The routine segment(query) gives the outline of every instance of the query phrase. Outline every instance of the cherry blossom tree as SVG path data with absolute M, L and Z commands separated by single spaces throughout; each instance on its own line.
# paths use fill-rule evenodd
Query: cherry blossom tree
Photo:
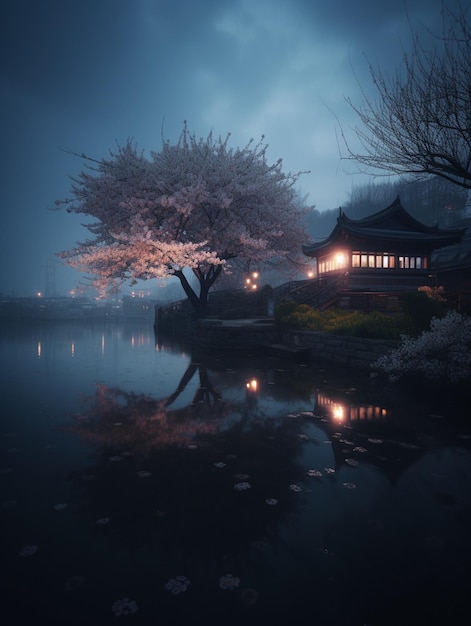
M 252 140 L 242 149 L 231 149 L 228 144 L 230 136 L 216 139 L 211 132 L 206 139 L 199 139 L 189 132 L 186 123 L 175 146 L 165 139 L 160 152 L 152 152 L 149 159 L 130 140 L 106 159 L 96 160 L 84 155 L 85 167 L 72 183 L 71 197 L 55 203 L 71 212 L 90 216 L 95 221 L 85 225 L 93 237 L 70 250 L 57 253 L 66 264 L 89 274 L 93 285 L 102 292 L 117 290 L 123 283 L 154 278 L 177 277 L 197 315 L 203 316 L 207 309 L 208 293 L 218 278 L 229 274 L 257 269 L 268 263 L 282 271 L 302 263 L 301 244 L 306 238 L 304 227 L 305 207 L 294 186 L 303 172 L 284 174 L 281 159 L 272 164 L 267 163 L 267 145 Z M 188 269 L 196 277 L 199 288 L 194 289 L 188 277 Z

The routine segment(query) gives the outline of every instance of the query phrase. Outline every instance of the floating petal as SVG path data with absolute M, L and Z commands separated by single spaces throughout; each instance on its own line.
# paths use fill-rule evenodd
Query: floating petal
M 140 478 L 147 478 L 151 476 L 152 474 L 151 472 L 144 470 L 140 470 L 142 471 L 137 472 L 137 476 Z
M 137 612 L 138 608 L 136 601 L 132 600 L 128 598 L 124 598 L 114 602 L 112 606 L 112 610 L 115 616 L 117 617 L 125 615 L 129 615 Z
M 243 589 L 241 592 L 241 601 L 243 605 L 248 606 L 252 606 L 257 602 L 259 594 L 256 590 L 252 589 Z
M 13 500 L 10 500 L 2 502 L 2 509 L 9 509 L 14 507 L 17 506 L 18 502 L 19 501 Z
M 66 580 L 66 581 L 64 585 L 65 590 L 67 591 L 71 591 L 75 590 L 79 588 L 83 585 L 85 580 L 83 576 L 79 575 L 75 575 L 70 577 Z
M 188 587 L 192 582 L 184 576 L 180 575 L 174 578 L 170 579 L 165 585 L 165 589 L 175 595 L 177 595 L 186 591 Z
M 353 467 L 357 467 L 359 464 L 359 463 L 356 459 L 350 458 L 346 458 L 344 462 Z
M 219 581 L 219 585 L 221 589 L 228 590 L 232 590 L 239 587 L 240 579 L 230 574 L 226 574 L 225 576 L 220 577 Z
M 30 545 L 28 546 L 24 546 L 21 550 L 19 554 L 20 556 L 25 557 L 33 556 L 37 551 L 39 546 L 35 545 Z
M 96 479 L 96 476 L 93 474 L 85 474 L 81 476 L 82 480 L 87 481 L 92 481 Z
M 240 482 L 235 484 L 234 486 L 234 490 L 240 491 L 250 489 L 251 487 L 250 483 L 243 481 L 245 482 Z

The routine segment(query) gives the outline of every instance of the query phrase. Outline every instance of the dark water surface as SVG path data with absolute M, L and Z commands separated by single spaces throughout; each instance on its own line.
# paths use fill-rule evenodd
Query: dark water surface
M 445 395 L 409 397 L 395 388 L 377 388 L 368 378 L 313 364 L 308 366 L 255 354 L 236 356 L 197 355 L 167 341 L 156 342 L 151 321 L 149 322 L 5 324 L 0 328 L 1 400 L 1 488 L 3 624 L 77 624 L 213 625 L 284 624 L 328 625 L 468 623 L 471 583 L 471 433 L 468 407 Z

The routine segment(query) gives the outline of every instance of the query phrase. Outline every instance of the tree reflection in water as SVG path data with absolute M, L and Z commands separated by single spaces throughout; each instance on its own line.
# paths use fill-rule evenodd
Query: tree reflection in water
M 104 516 L 110 520 L 104 531 L 116 530 L 126 544 L 135 548 L 151 541 L 157 543 L 160 555 L 181 563 L 237 560 L 257 548 L 257 544 L 281 541 L 277 529 L 302 502 L 303 497 L 290 491 L 290 485 L 302 479 L 305 469 L 299 461 L 303 441 L 301 420 L 265 415 L 254 399 L 253 388 L 248 389 L 244 399 L 236 401 L 224 400 L 221 394 L 212 384 L 205 363 L 191 362 L 170 397 L 158 400 L 147 395 L 99 385 L 86 414 L 77 417 L 71 429 L 94 445 L 93 465 L 74 474 L 82 511 L 92 522 Z M 177 409 L 170 408 L 197 373 L 199 383 L 190 405 Z

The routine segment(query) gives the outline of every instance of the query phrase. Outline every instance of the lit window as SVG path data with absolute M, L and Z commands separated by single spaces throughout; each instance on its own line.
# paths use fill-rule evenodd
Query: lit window
M 341 252 L 340 252 L 335 255 L 335 264 L 336 268 L 339 268 L 345 266 L 345 255 Z

